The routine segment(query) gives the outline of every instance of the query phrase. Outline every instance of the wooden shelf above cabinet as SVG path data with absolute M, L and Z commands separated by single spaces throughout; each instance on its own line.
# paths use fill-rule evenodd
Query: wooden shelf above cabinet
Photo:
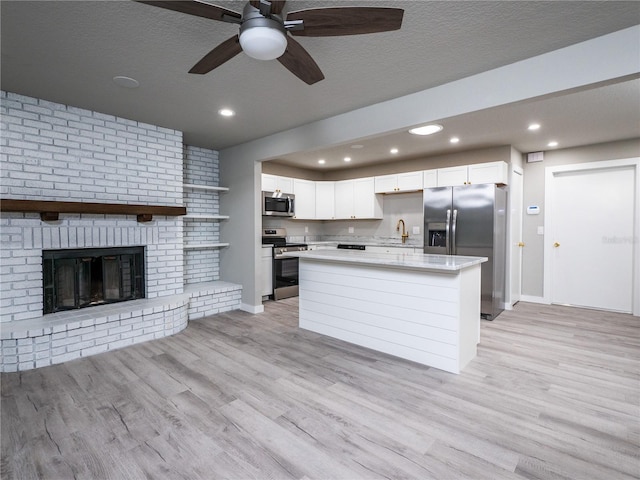
M 181 216 L 186 214 L 186 207 L 174 206 L 146 205 L 117 204 L 107 203 L 66 202 L 60 201 L 18 200 L 12 199 L 0 199 L 0 212 L 33 212 L 40 213 L 41 221 L 58 221 L 60 213 L 97 214 L 114 215 L 137 215 L 137 222 L 148 222 L 153 219 L 153 215 L 170 216 Z

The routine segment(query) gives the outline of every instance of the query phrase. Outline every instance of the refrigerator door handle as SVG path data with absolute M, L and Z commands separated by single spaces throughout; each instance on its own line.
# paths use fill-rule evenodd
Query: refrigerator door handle
M 446 217 L 445 238 L 445 254 L 447 255 L 451 254 L 450 249 L 450 228 L 451 210 L 447 208 Z
M 458 212 L 456 208 L 453 211 L 453 216 L 451 228 L 452 236 L 452 241 L 451 252 L 452 256 L 457 254 L 456 241 L 456 236 L 457 216 Z

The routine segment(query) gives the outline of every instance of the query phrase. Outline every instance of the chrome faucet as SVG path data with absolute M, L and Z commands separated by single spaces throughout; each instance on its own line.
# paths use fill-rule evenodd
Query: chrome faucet
M 396 229 L 398 231 L 400 231 L 400 226 L 402 223 L 402 233 L 401 236 L 403 245 L 404 244 L 409 235 L 406 231 L 405 223 L 403 219 L 400 219 L 397 224 Z

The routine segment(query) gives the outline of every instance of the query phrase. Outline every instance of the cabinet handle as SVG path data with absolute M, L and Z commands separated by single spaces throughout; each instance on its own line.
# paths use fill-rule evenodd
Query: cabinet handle
M 523 242 L 518 242 L 517 246 L 520 247 L 524 247 L 525 245 L 525 243 Z
M 560 243 L 556 242 L 555 241 L 553 246 L 557 248 L 558 247 L 560 246 Z

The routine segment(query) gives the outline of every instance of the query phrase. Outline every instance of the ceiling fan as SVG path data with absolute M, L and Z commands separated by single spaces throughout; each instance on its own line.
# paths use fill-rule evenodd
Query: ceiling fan
M 284 21 L 282 14 L 286 0 L 251 0 L 245 6 L 242 14 L 198 0 L 157 1 L 135 0 L 142 3 L 187 14 L 240 25 L 239 33 L 220 44 L 203 57 L 188 73 L 205 74 L 213 70 L 243 51 L 249 56 L 262 60 L 276 59 L 293 74 L 309 85 L 324 79 L 323 73 L 308 52 L 290 36 L 340 36 L 382 32 L 400 29 L 404 11 L 396 8 L 372 7 L 333 7 L 302 10 L 288 13 Z

